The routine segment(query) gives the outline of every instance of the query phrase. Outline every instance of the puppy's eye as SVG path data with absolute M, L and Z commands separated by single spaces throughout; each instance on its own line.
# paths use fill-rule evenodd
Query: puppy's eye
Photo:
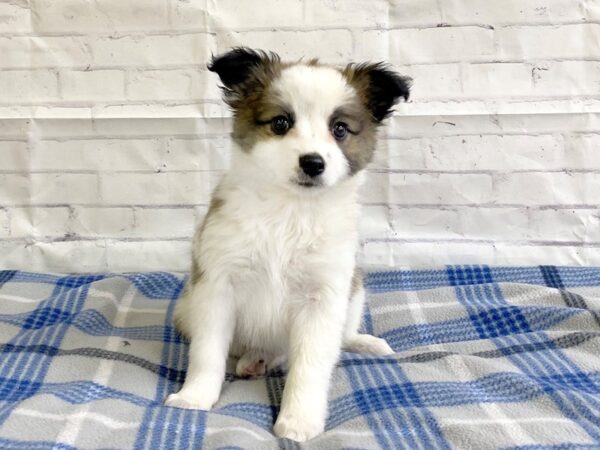
M 290 127 L 290 123 L 288 118 L 284 116 L 278 116 L 271 120 L 271 128 L 274 133 L 278 135 L 284 135 L 288 131 Z
M 337 122 L 333 125 L 332 129 L 332 133 L 336 140 L 342 140 L 347 136 L 348 132 L 348 125 L 343 122 Z

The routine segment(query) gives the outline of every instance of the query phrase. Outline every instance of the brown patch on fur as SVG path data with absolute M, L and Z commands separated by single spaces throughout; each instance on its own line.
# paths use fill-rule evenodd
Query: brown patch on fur
M 410 78 L 403 77 L 392 71 L 385 65 L 380 63 L 372 64 L 367 63 L 363 64 L 350 64 L 341 70 L 348 83 L 357 90 L 359 105 L 353 105 L 354 114 L 341 112 L 339 121 L 347 123 L 351 132 L 346 138 L 337 143 L 348 161 L 350 168 L 350 173 L 353 174 L 362 169 L 372 160 L 376 145 L 377 138 L 376 131 L 382 120 L 388 117 L 393 112 L 392 107 L 400 97 L 407 99 L 409 94 Z M 354 121 L 360 124 L 360 130 L 353 129 L 352 119 L 344 121 L 344 115 L 354 115 Z M 332 121 L 337 121 L 336 117 L 332 116 Z
M 259 81 L 255 83 L 255 89 L 241 102 L 237 103 L 233 110 L 234 112 L 234 125 L 232 134 L 232 138 L 243 150 L 247 152 L 255 145 L 257 141 L 266 139 L 275 136 L 267 122 L 279 115 L 289 116 L 289 113 L 283 105 L 278 105 L 277 99 L 269 90 L 270 82 L 279 75 L 282 67 L 273 67 L 268 70 L 272 74 L 269 80 Z M 266 74 L 262 74 L 261 79 L 266 78 Z
M 250 150 L 258 140 L 266 139 L 275 136 L 267 122 L 279 115 L 290 117 L 292 111 L 280 102 L 270 89 L 271 84 L 281 73 L 283 69 L 292 65 L 292 63 L 283 63 L 277 54 L 243 48 L 237 48 L 228 53 L 213 59 L 209 69 L 218 73 L 223 83 L 224 101 L 231 107 L 234 114 L 234 125 L 232 135 L 235 142 L 246 152 Z
M 392 107 L 397 103 L 400 98 L 408 100 L 410 92 L 410 88 L 412 80 L 408 77 L 402 76 L 391 70 L 388 65 L 381 63 L 365 63 L 361 64 L 349 64 L 341 71 L 351 85 L 357 90 L 362 103 L 370 113 L 372 120 L 378 124 L 393 113 Z
M 354 296 L 363 286 L 364 280 L 364 276 L 363 271 L 359 268 L 355 267 L 351 283 L 350 297 Z
M 217 211 L 221 209 L 225 202 L 223 199 L 215 195 L 214 195 L 211 200 L 207 214 L 207 218 L 212 214 L 216 213 Z
M 199 265 L 195 259 L 193 259 L 192 262 L 192 267 L 190 275 L 190 281 L 191 285 L 194 285 L 198 283 L 202 278 L 204 274 L 204 272 L 199 266 Z
M 377 136 L 376 132 L 377 126 L 371 119 L 370 114 L 366 108 L 360 104 L 346 105 L 334 111 L 330 119 L 330 129 L 337 122 L 342 122 L 348 125 L 349 134 L 342 140 L 336 141 L 339 147 L 345 156 L 349 166 L 351 175 L 363 169 L 371 162 L 376 148 Z
M 199 231 L 200 237 L 203 233 L 209 219 L 221 209 L 226 202 L 221 198 L 217 196 L 218 192 L 214 192 L 208 211 L 200 227 Z M 202 278 L 204 274 L 204 270 L 200 266 L 197 261 L 197 260 L 193 254 L 192 262 L 192 266 L 190 276 L 190 280 L 188 284 L 194 285 L 199 282 Z

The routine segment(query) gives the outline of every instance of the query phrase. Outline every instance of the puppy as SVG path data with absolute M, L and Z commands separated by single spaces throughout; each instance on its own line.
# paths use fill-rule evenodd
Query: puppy
M 219 75 L 225 100 L 234 113 L 232 138 L 235 144 L 230 169 L 215 190 L 207 216 L 195 234 L 191 276 L 174 312 L 177 328 L 190 339 L 188 372 L 182 389 L 165 400 L 168 406 L 208 411 L 219 398 L 228 354 L 239 357 L 236 371 L 239 376 L 260 376 L 270 367 L 288 360 L 288 372 L 279 415 L 273 429 L 277 436 L 304 442 L 324 431 L 329 381 L 341 350 L 387 355 L 393 351 L 383 339 L 358 333 L 364 300 L 361 275 L 354 265 L 358 242 L 357 223 L 359 208 L 356 197 L 363 169 L 371 160 L 375 149 L 377 129 L 400 98 L 408 99 L 410 79 L 396 74 L 383 64 L 350 64 L 341 70 L 315 61 L 282 62 L 276 54 L 238 48 L 212 59 L 208 69 Z

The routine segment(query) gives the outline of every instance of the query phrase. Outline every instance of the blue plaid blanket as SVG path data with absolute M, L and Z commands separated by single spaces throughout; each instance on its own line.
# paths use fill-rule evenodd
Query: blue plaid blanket
M 212 412 L 186 411 L 162 406 L 167 394 L 177 390 L 184 377 L 187 362 L 186 346 L 170 324 L 174 303 L 183 286 L 183 276 L 167 273 L 154 273 L 66 276 L 0 270 L 0 447 L 10 449 L 95 449 L 284 448 L 331 449 L 341 448 L 474 449 L 600 448 L 600 268 L 533 267 L 525 268 L 492 268 L 481 266 L 454 266 L 439 270 L 419 270 L 370 273 L 367 278 L 369 298 L 363 326 L 366 331 L 386 338 L 397 353 L 384 359 L 344 353 L 333 376 L 326 433 L 305 444 L 276 439 L 270 432 L 279 407 L 285 373 L 272 369 L 265 377 L 253 380 L 236 379 L 230 370 L 219 401 Z

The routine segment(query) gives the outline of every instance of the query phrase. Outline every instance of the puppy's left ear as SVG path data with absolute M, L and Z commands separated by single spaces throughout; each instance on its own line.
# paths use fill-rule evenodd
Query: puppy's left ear
M 229 89 L 233 89 L 236 86 L 246 81 L 251 77 L 253 70 L 275 57 L 275 55 L 264 52 L 243 47 L 237 47 L 226 53 L 218 56 L 213 56 L 208 68 L 211 71 L 216 72 L 219 76 L 224 86 Z
M 350 64 L 342 71 L 348 80 L 359 92 L 365 104 L 370 111 L 374 121 L 378 123 L 391 115 L 393 111 L 392 107 L 402 98 L 406 101 L 409 98 L 412 79 L 401 75 L 391 70 L 389 66 L 383 63 L 365 63 L 361 64 Z
M 256 92 L 266 85 L 270 79 L 274 78 L 275 68 L 279 62 L 279 56 L 274 53 L 251 49 L 244 47 L 237 47 L 226 53 L 218 56 L 214 56 L 208 66 L 209 71 L 217 73 L 222 83 L 222 89 L 225 102 L 231 106 L 234 110 L 238 108 L 245 97 L 246 97 L 252 92 Z

